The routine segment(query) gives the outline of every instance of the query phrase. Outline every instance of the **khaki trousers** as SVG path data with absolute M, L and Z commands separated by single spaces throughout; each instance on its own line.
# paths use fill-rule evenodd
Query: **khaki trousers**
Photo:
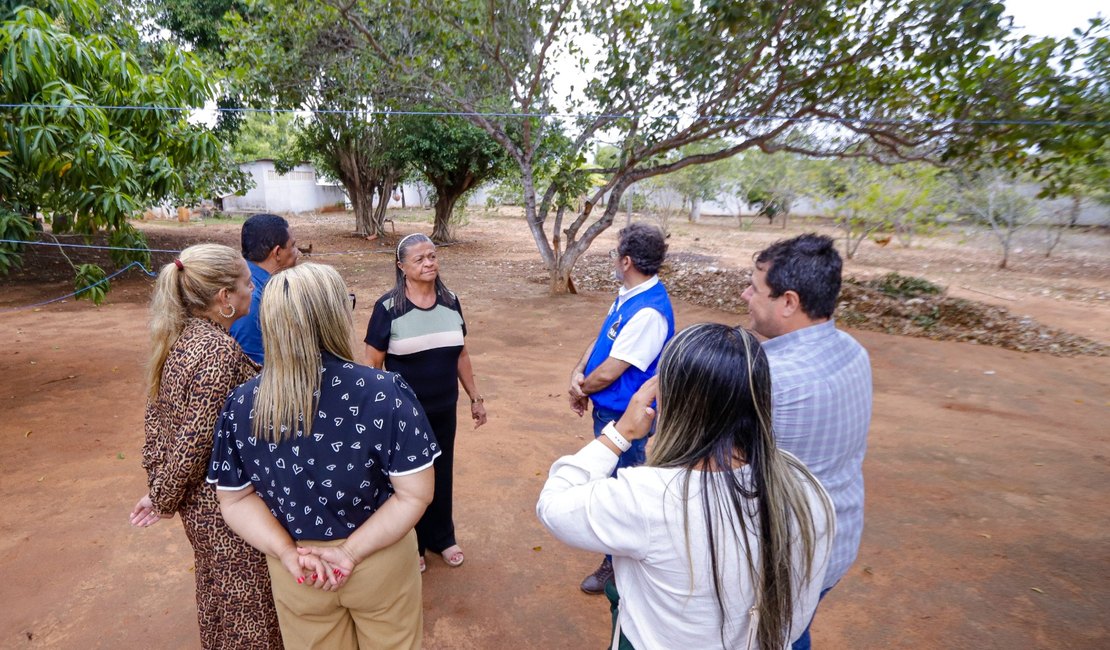
M 276 558 L 267 556 L 273 591 L 282 636 L 286 650 L 321 648 L 331 650 L 420 649 L 422 641 L 422 585 L 418 565 L 416 534 L 411 530 L 400 541 L 370 556 L 355 567 L 347 583 L 336 592 L 328 592 L 297 583 Z M 340 541 L 304 542 L 304 546 L 338 546 Z

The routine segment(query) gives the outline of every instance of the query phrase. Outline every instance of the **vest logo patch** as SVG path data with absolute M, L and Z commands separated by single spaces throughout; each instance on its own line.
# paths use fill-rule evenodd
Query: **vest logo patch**
M 623 315 L 617 317 L 617 319 L 611 326 L 607 331 L 606 335 L 609 340 L 615 340 L 619 331 Z

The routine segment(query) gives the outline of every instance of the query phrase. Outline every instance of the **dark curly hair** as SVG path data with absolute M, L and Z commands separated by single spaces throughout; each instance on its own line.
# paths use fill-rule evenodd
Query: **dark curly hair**
M 836 307 L 841 286 L 842 260 L 831 237 L 809 233 L 786 240 L 779 241 L 754 255 L 756 266 L 766 272 L 766 282 L 770 290 L 770 297 L 777 298 L 787 291 L 798 293 L 801 310 L 812 319 L 826 319 L 831 317 Z
M 661 267 L 666 255 L 667 246 L 663 232 L 657 227 L 641 223 L 633 223 L 619 231 L 617 251 L 620 257 L 629 256 L 635 268 L 640 272 L 648 276 L 655 275 Z

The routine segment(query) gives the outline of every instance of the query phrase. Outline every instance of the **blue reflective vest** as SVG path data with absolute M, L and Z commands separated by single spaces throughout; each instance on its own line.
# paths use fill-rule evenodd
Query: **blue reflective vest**
M 602 326 L 585 369 L 587 376 L 609 357 L 613 345 L 622 327 L 641 309 L 652 308 L 665 317 L 668 327 L 666 341 L 674 335 L 675 328 L 673 312 L 667 291 L 661 282 L 651 288 L 628 299 L 617 309 L 615 302 Z M 645 382 L 656 374 L 659 356 L 657 355 L 645 372 L 634 366 L 627 368 L 611 385 L 589 396 L 596 406 L 622 412 L 626 409 L 632 396 Z

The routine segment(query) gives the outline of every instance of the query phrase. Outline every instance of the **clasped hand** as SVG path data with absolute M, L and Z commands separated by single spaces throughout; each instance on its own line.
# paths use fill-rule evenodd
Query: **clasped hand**
M 341 546 L 336 547 L 294 547 L 283 553 L 280 559 L 285 567 L 298 583 L 326 591 L 337 591 L 348 581 L 356 563 L 355 559 Z
M 585 378 L 584 373 L 576 371 L 572 374 L 568 390 L 571 409 L 581 418 L 588 409 L 588 397 L 583 389 Z

